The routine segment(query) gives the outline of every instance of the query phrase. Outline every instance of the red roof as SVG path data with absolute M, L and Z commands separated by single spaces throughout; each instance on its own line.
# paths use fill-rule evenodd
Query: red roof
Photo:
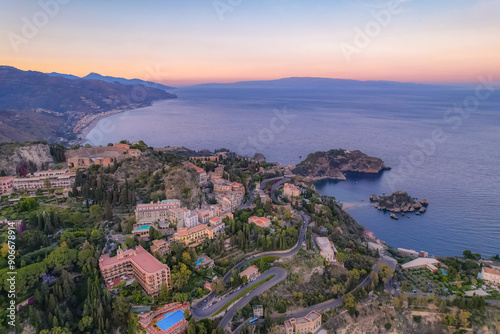
M 107 254 L 102 256 L 100 260 L 100 266 L 104 267 L 117 264 L 122 262 L 131 261 L 139 267 L 146 273 L 153 273 L 167 268 L 167 266 L 159 261 L 152 255 L 148 252 L 141 246 L 137 246 L 134 250 L 130 249 L 123 251 L 118 255 L 114 257 L 110 257 Z

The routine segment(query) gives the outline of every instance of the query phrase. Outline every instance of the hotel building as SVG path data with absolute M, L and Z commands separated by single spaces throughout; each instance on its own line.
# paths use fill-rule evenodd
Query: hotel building
M 154 296 L 158 295 L 163 284 L 166 284 L 169 288 L 170 271 L 169 267 L 158 260 L 141 246 L 138 246 L 134 249 L 123 250 L 119 248 L 116 257 L 111 257 L 107 254 L 101 256 L 99 260 L 99 266 L 101 273 L 108 288 L 112 288 L 120 282 L 135 278 L 146 291 L 150 295 Z
M 180 208 L 181 204 L 180 200 L 174 199 L 170 199 L 168 200 L 159 201 L 156 203 L 152 202 L 148 204 L 137 204 L 135 211 L 136 221 L 143 219 L 151 221 L 164 221 L 168 219 L 169 209 Z
M 180 229 L 174 234 L 173 238 L 175 241 L 184 243 L 185 245 L 189 245 L 193 243 L 197 243 L 202 241 L 206 239 L 213 239 L 214 233 L 212 229 L 204 224 L 203 224 L 187 229 Z
M 65 170 L 48 170 L 46 171 L 35 172 L 32 176 L 28 176 L 21 178 L 17 177 L 13 179 L 13 188 L 17 190 L 33 190 L 37 189 L 46 188 L 47 179 L 50 184 L 50 188 L 71 188 L 76 178 L 76 173 L 72 173 Z

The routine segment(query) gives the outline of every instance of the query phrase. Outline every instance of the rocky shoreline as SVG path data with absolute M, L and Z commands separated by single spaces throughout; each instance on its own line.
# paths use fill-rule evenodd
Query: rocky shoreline
M 370 202 L 375 204 L 374 207 L 379 210 L 386 211 L 390 212 L 390 218 L 398 220 L 396 213 L 400 213 L 404 217 L 406 213 L 410 213 L 415 212 L 416 216 L 426 212 L 426 209 L 430 202 L 425 198 L 419 201 L 419 200 L 410 196 L 405 192 L 400 190 L 392 194 L 385 196 L 378 196 L 374 194 L 370 196 Z
M 309 154 L 305 160 L 296 165 L 292 172 L 307 178 L 312 181 L 317 181 L 329 179 L 334 180 L 340 180 L 345 181 L 346 177 L 345 173 L 354 172 L 354 173 L 377 174 L 385 170 L 389 170 L 391 167 L 386 166 L 382 160 L 378 158 L 369 156 L 358 150 L 352 151 L 341 149 L 333 149 L 324 153 L 320 151 Z

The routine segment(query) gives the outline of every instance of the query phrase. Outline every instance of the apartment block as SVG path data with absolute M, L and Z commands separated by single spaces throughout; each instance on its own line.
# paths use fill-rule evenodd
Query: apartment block
M 196 226 L 199 224 L 198 215 L 196 211 L 192 211 L 187 209 L 188 208 L 183 208 L 184 213 L 183 224 L 184 222 L 184 227 L 189 228 Z
M 300 196 L 300 192 L 296 187 L 295 185 L 287 183 L 285 183 L 284 186 L 283 194 L 285 198 L 291 199 Z
M 123 250 L 119 248 L 116 257 L 111 257 L 107 254 L 101 256 L 99 260 L 99 266 L 101 273 L 108 288 L 112 288 L 122 281 L 135 278 L 147 293 L 153 296 L 157 296 L 163 284 L 166 284 L 169 288 L 170 269 L 167 265 L 163 264 L 141 246 L 138 246 L 134 249 Z

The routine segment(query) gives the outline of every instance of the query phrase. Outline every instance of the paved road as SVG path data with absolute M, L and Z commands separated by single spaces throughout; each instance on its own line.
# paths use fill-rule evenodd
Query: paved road
M 260 253 L 252 256 L 240 262 L 227 272 L 223 278 L 223 282 L 228 283 L 232 275 L 232 270 L 238 270 L 252 261 L 258 259 L 263 256 L 270 256 L 285 257 L 293 255 L 297 253 L 301 249 L 302 245 L 305 240 L 305 236 L 310 217 L 302 213 L 301 214 L 303 221 L 302 227 L 299 234 L 299 238 L 297 243 L 292 249 L 285 251 L 273 251 Z M 210 317 L 214 313 L 219 309 L 213 307 L 207 310 L 203 311 L 203 309 L 211 300 L 215 298 L 215 290 L 208 295 L 205 299 L 209 300 L 205 304 L 203 300 L 192 306 L 191 310 L 194 317 L 198 319 Z M 269 282 L 265 282 L 267 283 L 262 286 L 267 286 Z M 252 283 L 256 283 L 256 281 Z
M 264 287 L 264 291 L 275 285 L 278 281 L 285 280 L 287 272 L 283 269 L 278 267 L 273 267 L 255 279 L 255 281 L 250 282 L 242 286 L 240 290 L 234 290 L 227 294 L 223 300 L 216 302 L 210 307 L 205 310 L 204 308 L 208 306 L 212 301 L 212 299 L 208 297 L 194 306 L 191 311 L 195 319 L 201 319 L 210 317 L 222 307 L 230 300 L 249 287 L 250 287 L 273 275 L 277 275 L 274 278 L 264 283 L 260 286 L 251 292 L 249 296 L 255 296 L 254 291 L 262 291 L 261 287 Z M 276 277 L 280 278 L 276 281 Z M 204 300 L 208 300 L 205 304 Z M 214 298 L 215 301 L 218 298 Z
M 273 184 L 270 189 L 270 195 L 272 200 L 278 202 L 279 202 L 274 193 L 274 190 L 278 189 L 282 184 L 287 182 L 291 180 L 290 178 L 282 178 L 282 179 Z
M 241 299 L 226 312 L 220 323 L 221 328 L 225 328 L 232 319 L 237 310 L 240 309 L 250 302 L 253 297 L 260 295 L 273 286 L 282 281 L 287 277 L 287 272 L 284 268 L 274 267 L 264 273 L 268 276 L 274 275 L 276 276 L 253 290 L 246 296 Z
M 253 203 L 254 199 L 254 191 L 252 188 L 253 179 L 251 178 L 248 182 L 247 188 L 249 193 L 249 197 L 245 203 L 241 204 L 238 208 L 240 210 L 246 209 L 250 207 Z

